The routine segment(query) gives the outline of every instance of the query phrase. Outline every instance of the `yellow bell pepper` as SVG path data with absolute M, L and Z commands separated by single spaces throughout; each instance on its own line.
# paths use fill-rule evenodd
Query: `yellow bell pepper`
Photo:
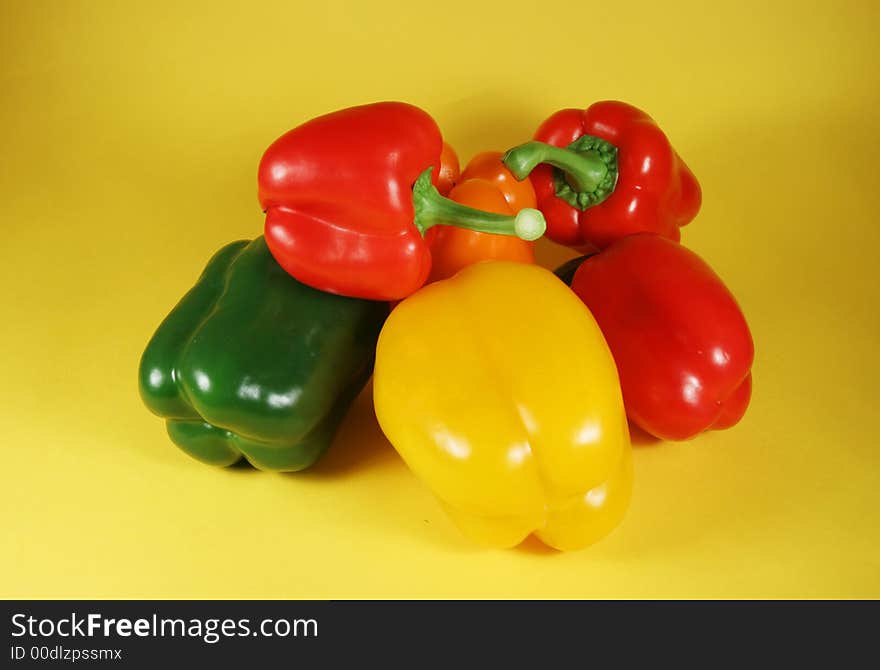
M 630 443 L 616 367 L 602 334 L 589 311 L 571 290 L 550 271 L 534 265 L 509 262 L 485 262 L 464 268 L 452 278 L 425 287 L 398 305 L 385 324 L 378 342 L 374 378 L 374 404 L 380 427 L 414 473 L 429 486 L 464 534 L 481 543 L 499 547 L 515 546 L 533 532 L 545 543 L 562 551 L 584 547 L 609 533 L 621 520 L 630 498 L 632 474 Z

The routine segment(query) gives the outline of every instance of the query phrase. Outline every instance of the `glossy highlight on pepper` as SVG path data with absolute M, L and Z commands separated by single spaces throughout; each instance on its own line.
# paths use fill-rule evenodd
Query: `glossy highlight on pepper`
M 465 267 L 453 278 L 428 285 L 398 305 L 390 315 L 379 338 L 374 379 L 374 404 L 381 429 L 415 474 L 427 484 L 465 535 L 480 543 L 497 547 L 512 547 L 533 533 L 548 545 L 563 550 L 582 548 L 605 536 L 620 522 L 629 501 L 632 475 L 629 437 L 616 369 L 600 329 L 579 299 L 547 269 L 524 263 L 489 261 Z
M 204 463 L 227 467 L 243 458 L 261 470 L 294 471 L 310 467 L 327 449 L 347 409 L 372 372 L 376 341 L 388 310 L 387 304 L 321 293 L 290 277 L 273 259 L 262 236 L 254 241 L 236 241 L 222 248 L 211 259 L 194 287 L 182 298 L 158 328 L 144 351 L 139 367 L 139 390 L 149 410 L 166 420 L 169 437 L 185 452 Z

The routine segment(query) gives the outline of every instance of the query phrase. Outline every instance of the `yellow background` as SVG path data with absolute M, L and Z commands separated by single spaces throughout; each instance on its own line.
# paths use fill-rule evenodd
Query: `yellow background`
M 876 415 L 880 321 L 878 308 L 880 95 L 877 2 L 550 2 L 260 3 L 192 2 L 3 2 L 0 6 L 0 357 L 0 445 L 0 597 L 880 597 L 880 480 Z M 523 142 L 552 110 L 608 98 L 631 101 L 655 116 L 703 183 L 704 208 L 683 239 L 713 265 L 739 298 L 758 345 L 753 405 L 739 427 L 684 443 L 637 448 L 634 499 L 624 523 L 602 543 L 578 553 L 556 554 L 531 541 L 510 551 L 488 551 L 467 544 L 378 431 L 368 392 L 360 396 L 327 458 L 308 474 L 282 475 L 202 466 L 176 449 L 136 395 L 138 357 L 154 329 L 222 244 L 262 232 L 254 176 L 262 150 L 282 132 L 313 116 L 344 106 L 382 99 L 404 99 L 430 110 L 462 157 Z M 572 253 L 542 242 L 539 260 L 550 267 Z

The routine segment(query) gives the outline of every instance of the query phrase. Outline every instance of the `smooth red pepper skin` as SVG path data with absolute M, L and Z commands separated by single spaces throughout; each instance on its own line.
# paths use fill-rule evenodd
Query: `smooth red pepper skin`
M 646 113 L 628 104 L 616 101 L 604 101 L 593 104 L 585 110 L 564 109 L 549 117 L 537 130 L 534 139 L 559 147 L 565 147 L 583 135 L 590 135 L 610 142 L 618 148 L 618 175 L 616 187 L 607 199 L 582 211 L 556 196 L 554 168 L 545 164 L 537 166 L 530 175 L 536 192 L 538 207 L 544 214 L 547 222 L 547 236 L 559 243 L 579 249 L 603 248 L 624 236 L 641 232 L 652 232 L 677 241 L 680 237 L 680 227 L 690 222 L 698 213 L 701 203 L 701 189 L 694 175 L 673 149 L 664 133 Z
M 290 274 L 303 283 L 323 291 L 361 298 L 394 301 L 405 297 L 424 285 L 431 267 L 430 251 L 415 224 L 411 185 L 426 168 L 433 167 L 432 180 L 436 185 L 443 142 L 440 130 L 432 117 L 418 107 L 398 102 L 382 102 L 337 111 L 308 121 L 277 139 L 263 155 L 258 172 L 259 200 L 266 213 L 265 238 L 273 257 Z
M 750 401 L 754 344 L 740 307 L 719 277 L 698 255 L 675 242 L 654 234 L 639 234 L 619 240 L 601 252 L 587 258 L 575 272 L 570 286 L 589 308 L 602 331 L 617 364 L 626 411 L 631 421 L 654 436 L 671 440 L 686 440 L 706 430 L 730 428 L 741 419 Z

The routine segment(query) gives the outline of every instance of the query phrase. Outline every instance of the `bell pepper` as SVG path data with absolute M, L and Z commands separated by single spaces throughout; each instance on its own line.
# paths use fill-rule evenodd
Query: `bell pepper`
M 619 240 L 598 254 L 573 260 L 557 270 L 592 313 L 605 336 L 619 370 L 624 403 L 630 420 L 648 433 L 666 440 L 684 440 L 710 429 L 726 429 L 736 424 L 746 411 L 751 395 L 754 347 L 749 328 L 736 300 L 713 270 L 698 255 L 675 242 L 654 234 L 639 234 Z
M 266 213 L 265 235 L 270 251 L 281 266 L 298 280 L 320 290 L 355 297 L 391 301 L 406 297 L 424 284 L 430 272 L 431 256 L 423 234 L 437 223 L 536 240 L 546 229 L 542 214 L 536 210 L 523 209 L 514 217 L 479 211 L 454 202 L 440 195 L 432 181 L 436 180 L 444 141 L 435 122 L 424 110 L 399 102 L 382 102 L 342 110 L 310 120 L 280 137 L 266 151 L 259 165 L 259 200 Z
M 429 285 L 400 303 L 390 315 L 378 340 L 373 392 L 376 415 L 385 435 L 411 469 L 433 491 L 464 534 L 483 544 L 499 547 L 515 546 L 532 533 L 550 546 L 563 550 L 582 548 L 614 529 L 626 511 L 631 489 L 631 451 L 616 369 L 603 337 L 592 316 L 572 292 L 549 271 L 536 265 L 490 260 L 464 268 L 452 278 Z
M 444 141 L 440 158 L 440 167 L 436 187 L 440 194 L 446 196 L 458 181 L 460 177 L 460 166 L 457 154 L 452 146 Z
M 538 128 L 533 141 L 511 149 L 504 155 L 504 162 L 517 178 L 522 179 L 529 175 L 536 191 L 538 207 L 547 218 L 547 237 L 559 243 L 581 249 L 603 248 L 624 236 L 640 232 L 652 232 L 678 241 L 681 228 L 695 217 L 701 205 L 701 191 L 697 180 L 653 119 L 640 110 L 623 102 L 605 101 L 593 104 L 585 110 L 565 109 L 553 114 Z
M 474 156 L 469 162 L 462 173 L 459 182 L 465 182 L 473 180 L 479 180 L 491 183 L 504 197 L 511 210 L 516 212 L 524 208 L 536 208 L 535 192 L 530 180 L 518 180 L 502 162 L 502 152 L 494 151 L 485 151 Z
M 534 243 L 511 236 L 479 232 L 452 226 L 436 225 L 425 234 L 433 258 L 428 283 L 450 277 L 463 267 L 484 260 L 507 260 L 534 263 Z M 512 215 L 524 208 L 534 208 L 536 204 L 534 191 L 529 180 L 517 181 L 501 161 L 501 152 L 489 152 L 478 154 L 468 163 L 458 182 L 448 194 L 453 201 L 479 209 L 504 215 Z
M 157 329 L 142 356 L 139 372 L 139 391 L 148 409 L 166 420 L 168 435 L 183 451 L 205 463 L 227 467 L 243 458 L 262 470 L 295 471 L 312 465 L 328 447 L 349 405 L 371 376 L 376 340 L 388 310 L 387 304 L 320 293 L 289 276 L 273 259 L 262 237 L 228 244 L 214 255 L 193 288 L 183 297 Z

